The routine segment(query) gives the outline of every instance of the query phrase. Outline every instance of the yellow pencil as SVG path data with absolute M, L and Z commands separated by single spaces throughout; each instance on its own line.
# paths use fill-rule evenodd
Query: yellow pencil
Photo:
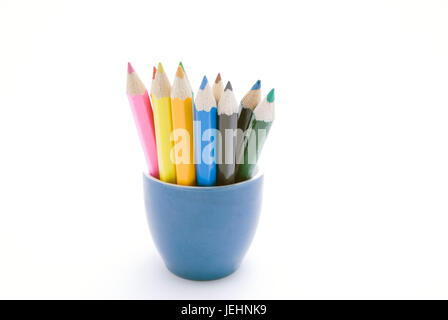
M 193 125 L 192 102 L 192 91 L 181 65 L 179 65 L 175 77 L 171 93 L 173 130 L 174 150 L 174 155 L 176 166 L 177 184 L 191 186 L 196 184 L 196 180 L 195 165 L 193 161 Z
M 171 86 L 161 63 L 159 63 L 157 71 L 152 83 L 151 90 L 151 94 L 154 112 L 154 123 L 156 138 L 158 158 L 159 172 L 160 180 L 171 183 L 176 183 L 176 173 L 174 159 L 172 155 L 173 144 L 171 140 L 172 128 L 171 100 L 170 96 Z

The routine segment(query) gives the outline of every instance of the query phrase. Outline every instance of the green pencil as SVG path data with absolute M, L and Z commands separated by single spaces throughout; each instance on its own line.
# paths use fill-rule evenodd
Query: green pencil
M 244 143 L 244 162 L 239 165 L 236 180 L 239 181 L 243 181 L 251 178 L 255 172 L 256 165 L 269 132 L 274 118 L 274 89 L 272 89 L 264 100 L 263 99 L 253 112 L 252 118 L 250 122 L 250 131 L 249 136 Z
M 250 132 L 246 132 L 249 127 L 251 120 L 253 116 L 253 111 L 259 103 L 261 98 L 261 94 L 260 90 L 261 86 L 261 81 L 257 80 L 255 84 L 252 87 L 246 94 L 241 101 L 239 108 L 239 114 L 237 128 L 237 135 L 236 158 L 236 172 L 238 169 L 238 165 L 243 162 L 244 150 L 244 141 L 249 137 L 245 136 Z

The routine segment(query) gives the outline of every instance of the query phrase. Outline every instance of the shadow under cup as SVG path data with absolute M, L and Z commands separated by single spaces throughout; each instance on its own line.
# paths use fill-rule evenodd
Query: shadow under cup
M 177 276 L 193 280 L 212 280 L 224 277 L 234 272 L 239 266 L 252 241 L 258 222 L 262 199 L 263 174 L 259 173 L 249 180 L 227 186 L 205 187 L 191 187 L 165 183 L 146 174 L 143 175 L 145 204 L 148 222 L 153 239 L 168 269 Z

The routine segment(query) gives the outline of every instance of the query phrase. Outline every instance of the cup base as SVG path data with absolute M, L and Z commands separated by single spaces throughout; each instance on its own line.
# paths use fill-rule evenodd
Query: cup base
M 165 264 L 165 265 L 170 272 L 179 277 L 187 280 L 200 281 L 211 281 L 221 279 L 231 275 L 232 274 L 239 269 L 238 268 L 238 267 L 232 269 L 225 272 L 214 273 L 206 274 L 202 272 L 198 273 L 196 273 L 186 272 L 182 270 L 178 270 L 169 266 Z

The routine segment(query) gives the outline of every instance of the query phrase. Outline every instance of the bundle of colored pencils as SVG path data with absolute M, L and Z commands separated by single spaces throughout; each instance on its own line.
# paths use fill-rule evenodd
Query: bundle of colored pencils
M 238 105 L 230 81 L 224 86 L 220 73 L 216 78 L 212 89 L 205 75 L 195 98 L 182 62 L 178 66 L 172 86 L 161 63 L 154 67 L 150 95 L 130 63 L 128 63 L 127 94 L 148 167 L 149 174 L 165 182 L 189 186 L 205 186 L 226 185 L 250 179 L 255 173 L 258 160 L 274 119 L 274 89 L 270 90 L 267 96 L 261 101 L 261 81 L 257 80 Z

